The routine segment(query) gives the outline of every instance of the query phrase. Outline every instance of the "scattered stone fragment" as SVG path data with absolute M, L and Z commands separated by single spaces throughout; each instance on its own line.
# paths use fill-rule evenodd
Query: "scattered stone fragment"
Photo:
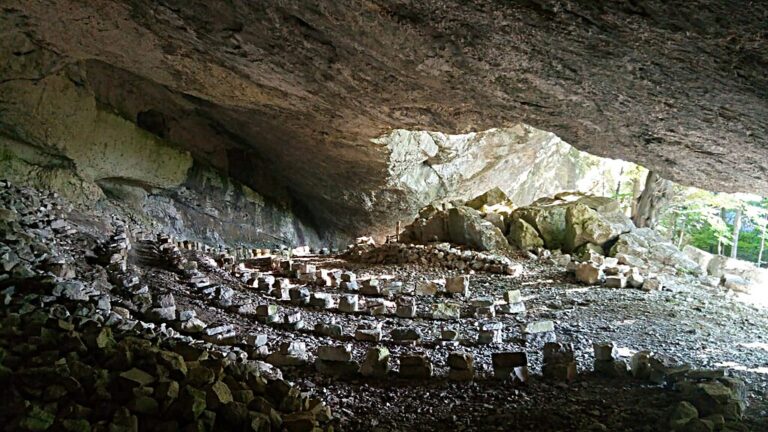
M 603 277 L 602 271 L 599 266 L 594 264 L 590 262 L 583 262 L 577 266 L 575 274 L 578 281 L 584 284 L 589 285 L 595 285 L 599 283 Z
M 469 296 L 469 284 L 470 280 L 468 275 L 462 275 L 457 277 L 447 278 L 445 288 L 448 293 L 459 294 L 465 296 Z
M 429 379 L 432 375 L 433 368 L 429 358 L 422 354 L 412 354 L 410 355 L 404 355 L 400 356 L 400 362 L 399 377 L 407 379 Z
M 576 376 L 576 364 L 572 345 L 553 342 L 549 342 L 544 345 L 543 357 L 544 363 L 542 369 L 542 373 L 545 379 L 561 382 L 570 382 L 574 380 Z
M 527 356 L 525 352 L 497 352 L 492 354 L 492 364 L 495 378 L 503 380 L 511 379 L 514 381 L 526 382 L 528 377 L 527 366 Z
M 390 370 L 389 357 L 390 359 L 390 353 L 388 349 L 384 347 L 375 347 L 368 350 L 364 361 L 361 366 L 360 371 L 362 375 L 368 377 L 381 378 L 386 377 Z
M 448 377 L 450 380 L 461 381 L 468 381 L 474 379 L 474 359 L 471 353 L 461 352 L 453 352 L 448 355 L 447 362 L 449 369 Z
M 456 303 L 438 303 L 433 306 L 432 313 L 431 315 L 433 319 L 440 320 L 459 320 L 461 315 L 460 305 Z

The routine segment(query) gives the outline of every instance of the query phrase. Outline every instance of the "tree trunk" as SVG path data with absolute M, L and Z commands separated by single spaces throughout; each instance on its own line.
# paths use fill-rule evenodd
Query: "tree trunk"
M 742 222 L 742 212 L 741 208 L 737 208 L 735 211 L 733 228 L 732 241 L 731 254 L 731 258 L 737 258 L 739 236 L 741 228 Z
M 630 212 L 628 216 L 632 217 L 636 214 L 638 201 L 641 194 L 641 182 L 639 178 L 633 179 L 632 196 L 630 210 Z
M 616 189 L 615 193 L 614 198 L 618 200 L 620 195 L 622 183 L 622 177 L 624 173 L 624 167 L 622 166 L 620 170 Z
M 645 182 L 645 186 L 638 200 L 636 211 L 633 215 L 633 221 L 638 228 L 653 226 L 654 212 L 654 197 L 657 193 L 659 176 L 655 171 L 649 171 Z
M 724 247 L 723 236 L 722 234 L 718 234 L 718 238 L 717 253 L 719 255 L 724 255 Z M 720 216 L 724 223 L 728 223 L 726 221 L 725 208 L 721 208 L 720 211 Z
M 680 231 L 679 238 L 677 244 L 678 249 L 681 249 L 687 224 L 687 218 L 684 217 L 682 221 L 682 225 Z
M 759 269 L 762 265 L 762 259 L 765 247 L 766 234 L 766 230 L 768 227 L 768 223 L 762 225 L 762 230 L 761 239 L 758 257 L 757 264 L 757 266 Z

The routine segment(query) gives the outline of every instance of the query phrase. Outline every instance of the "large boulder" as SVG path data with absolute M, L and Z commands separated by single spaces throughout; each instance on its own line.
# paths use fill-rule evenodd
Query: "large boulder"
M 426 213 L 429 217 L 416 219 L 411 225 L 407 226 L 401 236 L 401 240 L 422 243 L 448 241 L 449 238 L 447 225 L 448 215 L 447 211 L 439 210 L 433 213 L 431 212 Z
M 509 234 L 507 237 L 509 244 L 522 250 L 534 250 L 544 246 L 544 242 L 539 235 L 535 228 L 522 219 L 516 219 L 511 224 Z
M 554 205 L 547 203 L 543 203 L 539 205 L 535 204 L 515 210 L 512 214 L 511 219 L 511 224 L 514 225 L 517 219 L 521 219 L 533 227 L 539 234 L 543 241 L 546 248 L 554 250 L 563 248 L 565 228 L 565 214 L 566 208 L 560 205 Z
M 468 207 L 459 207 L 448 210 L 447 224 L 449 241 L 471 247 L 478 250 L 500 250 L 507 249 L 509 245 L 501 231 L 491 223 L 483 219 L 482 215 L 478 211 Z
M 696 263 L 704 274 L 708 273 L 708 266 L 714 257 L 714 255 L 697 248 L 690 245 L 686 245 L 682 250 L 685 255 Z
M 565 221 L 566 222 L 564 251 L 570 252 L 585 244 L 589 243 L 601 245 L 618 236 L 623 233 L 631 230 L 630 225 L 622 223 L 619 218 L 613 217 L 620 223 L 611 223 L 613 222 L 585 204 L 577 202 L 576 204 L 567 207 L 565 215 Z
M 603 244 L 615 238 L 622 233 L 631 231 L 634 227 L 631 221 L 622 212 L 618 202 L 610 198 L 591 196 L 568 192 L 559 194 L 552 198 L 541 199 L 526 207 L 519 208 L 512 212 L 511 219 L 514 226 L 516 219 L 522 219 L 537 230 L 547 249 L 560 249 L 569 252 L 587 243 Z
M 670 242 L 666 240 L 655 231 L 649 228 L 641 228 L 629 233 L 622 234 L 611 248 L 608 255 L 615 257 L 621 255 L 624 261 L 628 260 L 643 264 L 656 270 L 672 269 L 691 274 L 703 274 L 698 263 L 689 258 Z
M 725 274 L 736 275 L 751 280 L 760 279 L 760 270 L 751 263 L 749 262 L 720 255 L 712 257 L 707 266 L 707 273 L 711 276 L 720 278 Z
M 511 206 L 511 202 L 506 193 L 496 186 L 486 192 L 466 202 L 466 206 L 482 212 L 486 212 L 492 206 L 502 205 Z

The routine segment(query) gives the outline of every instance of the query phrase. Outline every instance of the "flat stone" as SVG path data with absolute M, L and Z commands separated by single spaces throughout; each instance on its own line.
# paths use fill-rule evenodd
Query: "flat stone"
M 596 360 L 593 363 L 593 369 L 596 374 L 613 378 L 623 378 L 629 375 L 629 370 L 627 364 L 622 360 Z
M 415 354 L 417 355 L 404 355 L 400 356 L 400 364 L 399 377 L 407 379 L 427 379 L 432 376 L 433 368 L 431 363 L 427 357 L 423 355 Z
M 624 276 L 618 275 L 614 276 L 607 276 L 605 279 L 605 287 L 610 288 L 626 288 L 627 280 Z
M 371 296 L 379 296 L 383 293 L 381 291 L 382 287 L 378 279 L 368 279 L 361 281 L 360 293 L 364 295 Z
M 152 308 L 146 311 L 145 315 L 148 320 L 157 322 L 172 321 L 176 319 L 176 306 L 171 306 L 167 307 Z
M 376 342 L 381 341 L 382 337 L 382 333 L 381 329 L 358 328 L 355 333 L 355 339 L 359 341 Z
M 419 341 L 422 337 L 421 333 L 418 328 L 395 328 L 390 332 L 390 336 L 393 340 L 398 341 Z
M 280 308 L 276 305 L 270 304 L 262 304 L 257 306 L 256 311 L 256 315 L 263 318 L 264 317 L 273 316 L 277 314 Z
M 541 321 L 537 321 L 525 324 L 522 327 L 522 332 L 528 334 L 534 334 L 548 332 L 552 332 L 555 330 L 554 326 L 554 322 L 550 320 L 543 320 Z
M 415 304 L 399 304 L 396 309 L 396 316 L 403 318 L 412 318 L 416 317 L 417 309 Z
M 357 362 L 349 361 L 335 361 L 318 358 L 315 362 L 315 369 L 322 374 L 332 376 L 339 378 L 350 378 L 357 375 L 360 367 Z
M 245 336 L 245 343 L 252 347 L 258 347 L 266 345 L 268 341 L 267 335 L 263 334 L 254 334 L 252 333 Z
M 593 343 L 593 348 L 595 360 L 604 361 L 611 361 L 615 360 L 618 356 L 618 351 L 615 346 L 614 342 L 603 342 L 601 343 Z
M 338 362 L 348 362 L 352 360 L 351 345 L 343 345 L 341 346 L 321 346 L 318 348 L 317 357 L 323 360 Z
M 517 303 L 510 303 L 498 306 L 499 313 L 510 314 L 520 314 L 526 312 L 526 306 L 522 301 Z
M 355 294 L 348 294 L 340 296 L 338 307 L 339 311 L 349 313 L 353 313 L 359 310 L 358 303 L 359 305 L 359 296 Z
M 469 285 L 470 279 L 468 275 L 462 275 L 457 277 L 447 278 L 445 288 L 448 293 L 459 294 L 466 296 L 469 295 Z
M 337 324 L 333 324 L 317 323 L 314 329 L 315 333 L 323 336 L 334 337 L 341 337 L 343 330 L 341 326 Z
M 510 290 L 504 292 L 504 301 L 509 304 L 519 303 L 522 302 L 522 295 L 520 290 Z
M 453 352 L 448 354 L 447 361 L 448 367 L 452 369 L 465 370 L 474 370 L 474 361 L 473 357 L 471 353 L 463 352 Z
M 439 303 L 434 305 L 433 304 L 432 314 L 432 318 L 438 320 L 460 320 L 460 305 L 456 303 Z
M 440 338 L 444 341 L 453 341 L 457 340 L 459 336 L 458 332 L 452 329 L 442 329 Z
M 417 284 L 415 292 L 416 296 L 433 296 L 437 294 L 440 290 L 440 286 L 434 280 L 429 282 L 422 282 Z
M 310 305 L 322 309 L 329 309 L 334 307 L 334 301 L 332 295 L 327 293 L 312 293 L 310 299 Z
M 527 366 L 527 354 L 524 352 L 497 352 L 492 354 L 492 364 L 494 369 L 499 368 L 511 368 L 523 366 Z
M 146 386 L 152 383 L 156 380 L 155 377 L 144 371 L 137 368 L 133 368 L 126 371 L 120 373 L 120 377 L 125 380 L 141 387 Z

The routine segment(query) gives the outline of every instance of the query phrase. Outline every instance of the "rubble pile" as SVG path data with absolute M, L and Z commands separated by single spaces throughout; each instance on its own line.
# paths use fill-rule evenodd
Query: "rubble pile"
M 350 248 L 343 256 L 350 260 L 364 263 L 377 264 L 415 264 L 439 267 L 461 271 L 479 271 L 516 276 L 522 271 L 522 267 L 505 256 L 472 250 L 462 250 L 452 246 L 448 243 L 442 243 L 426 245 L 399 243 L 388 243 L 379 246 L 365 245 L 356 245 Z
M 75 228 L 64 218 L 69 211 L 54 195 L 41 195 L 33 190 L 17 188 L 3 182 L 0 186 L 0 263 L 4 269 L 0 277 L 3 305 L 0 314 L 0 378 L 5 386 L 0 421 L 7 430 L 131 431 L 144 430 L 244 430 L 263 431 L 280 429 L 310 431 L 331 420 L 328 408 L 288 382 L 269 364 L 249 359 L 242 350 L 210 344 L 178 333 L 171 327 L 195 319 L 190 311 L 177 312 L 173 295 L 144 285 L 139 269 L 127 262 L 131 235 L 125 225 L 115 220 L 112 236 L 102 240 Z M 156 258 L 158 263 L 184 269 L 187 265 L 170 239 L 160 237 L 155 253 L 137 254 L 138 261 Z

